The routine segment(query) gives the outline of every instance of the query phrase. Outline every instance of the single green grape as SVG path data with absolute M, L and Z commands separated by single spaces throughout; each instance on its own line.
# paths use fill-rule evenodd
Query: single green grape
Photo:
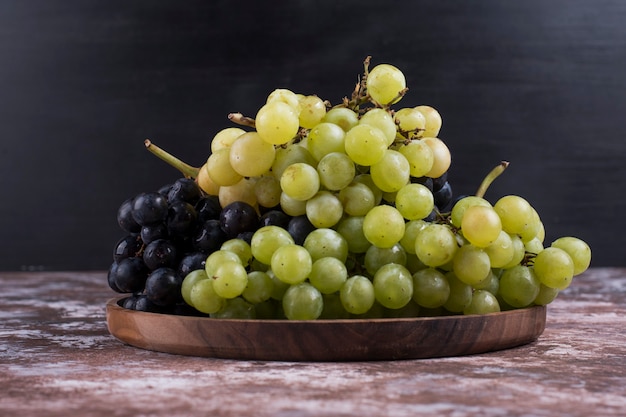
M 402 265 L 390 263 L 380 267 L 374 276 L 373 281 L 375 296 L 376 300 L 382 305 L 387 308 L 394 309 L 398 309 L 403 307 L 409 303 L 413 296 L 413 281 L 412 276 L 408 269 Z
M 415 255 L 415 244 L 416 238 L 418 234 L 428 223 L 423 220 L 411 220 L 406 223 L 405 227 L 405 231 L 404 235 L 400 241 L 400 245 L 404 248 L 407 254 Z
M 280 178 L 280 186 L 284 193 L 297 200 L 307 200 L 314 196 L 320 189 L 320 179 L 317 170 L 312 166 L 305 163 L 294 163 L 286 168 Z
M 489 257 L 492 268 L 499 268 L 503 267 L 512 261 L 515 254 L 511 236 L 509 234 L 502 230 L 499 234 L 498 238 L 491 244 L 484 249 L 485 252 Z
M 322 293 L 325 294 L 330 294 L 339 291 L 348 278 L 348 272 L 345 263 L 334 257 L 325 257 L 317 260 L 312 264 L 311 272 L 308 277 L 310 283 Z
M 250 245 L 245 240 L 237 238 L 227 240 L 221 245 L 220 250 L 230 251 L 236 254 L 239 258 L 242 265 L 247 267 L 250 263 L 252 259 L 252 253 Z
M 189 305 L 193 307 L 193 304 L 191 300 L 191 289 L 195 283 L 199 281 L 204 279 L 208 279 L 208 277 L 205 270 L 201 269 L 192 271 L 184 277 L 181 287 L 181 294 L 185 302 Z
M 323 310 L 323 298 L 321 292 L 309 283 L 304 282 L 295 285 L 291 285 L 286 291 L 282 300 L 283 309 L 286 317 L 290 320 L 313 320 L 318 318 L 321 314 Z
M 241 263 L 241 259 L 236 253 L 226 250 L 218 250 L 211 253 L 207 258 L 205 262 L 205 271 L 208 277 L 211 278 L 213 277 L 217 268 L 222 264 L 226 262 L 237 262 Z
M 359 120 L 359 124 L 365 124 L 379 129 L 385 134 L 387 146 L 391 146 L 396 138 L 397 128 L 393 118 L 386 110 L 379 108 L 372 108 L 363 115 Z
M 466 244 L 459 248 L 454 255 L 452 262 L 452 267 L 456 277 L 463 282 L 469 285 L 475 285 L 485 280 L 491 271 L 491 267 L 489 257 L 482 249 L 470 244 Z
M 438 178 L 448 171 L 451 164 L 451 155 L 448 147 L 441 139 L 432 137 L 424 137 L 422 140 L 430 147 L 433 153 L 433 164 L 430 171 L 426 172 L 425 176 L 433 178 Z
M 322 99 L 314 95 L 309 95 L 300 99 L 299 102 L 300 106 L 299 121 L 300 126 L 309 129 L 319 124 L 326 114 L 326 105 Z
M 477 290 L 473 292 L 471 301 L 467 307 L 463 311 L 463 315 L 480 314 L 485 314 L 499 312 L 501 311 L 500 306 L 498 302 L 496 297 L 488 291 L 484 290 Z
M 348 186 L 353 180 L 356 174 L 356 169 L 353 161 L 345 153 L 337 152 L 332 152 L 325 155 L 319 162 L 317 166 L 317 170 L 321 183 L 327 190 L 338 191 Z
M 370 166 L 380 161 L 383 157 L 388 146 L 385 134 L 379 129 L 366 124 L 360 124 L 347 131 L 345 138 L 345 151 L 356 164 L 364 166 Z
M 384 192 L 391 193 L 396 192 L 409 183 L 410 175 L 410 166 L 404 155 L 397 151 L 389 149 L 385 151 L 382 159 L 376 163 L 371 165 L 370 170 L 370 174 L 372 179 L 378 188 Z
M 453 233 L 448 226 L 442 224 L 432 223 L 422 229 L 417 235 L 415 241 L 415 254 L 425 265 L 433 267 L 441 266 L 451 261 L 458 248 L 457 240 Z
M 486 247 L 493 243 L 499 236 L 502 229 L 501 219 L 493 208 L 480 205 L 475 205 L 467 208 L 464 213 L 461 222 L 461 230 L 464 236 L 469 242 L 475 246 L 482 248 Z
M 313 262 L 321 258 L 329 256 L 335 257 L 345 263 L 348 257 L 348 243 L 344 237 L 335 230 L 327 228 L 318 228 L 311 232 L 305 239 L 303 245 L 310 254 Z
M 234 298 L 240 296 L 246 287 L 248 278 L 247 272 L 240 262 L 230 261 L 221 264 L 217 267 L 211 279 L 213 280 L 213 287 L 217 295 L 227 299 Z
M 269 208 L 270 207 L 274 207 L 280 204 L 280 197 L 282 193 L 282 190 L 280 186 L 280 182 L 271 174 L 267 174 L 260 177 L 254 184 L 253 190 L 256 200 L 260 206 Z
M 230 147 L 235 140 L 240 136 L 247 132 L 241 128 L 235 127 L 229 127 L 221 130 L 215 135 L 211 141 L 211 153 L 217 152 L 217 151 L 222 148 Z
M 338 197 L 343 206 L 344 212 L 351 216 L 365 216 L 375 205 L 375 197 L 373 191 L 365 184 L 353 181 L 351 183 L 339 191 Z
M 307 200 L 298 200 L 293 198 L 286 194 L 287 193 L 282 192 L 280 196 L 280 206 L 284 213 L 290 216 L 294 217 L 306 214 L 306 206 Z
M 455 227 L 460 228 L 462 223 L 462 219 L 467 208 L 477 205 L 488 207 L 493 207 L 488 201 L 481 197 L 473 196 L 466 196 L 457 201 L 453 207 L 450 214 L 450 218 L 451 222 Z
M 409 132 L 408 138 L 416 138 L 422 136 L 423 133 L 426 127 L 426 119 L 422 113 L 418 109 L 412 108 L 403 108 L 396 111 L 394 115 L 395 121 L 399 129 L 404 132 Z
M 461 313 L 470 305 L 472 298 L 472 287 L 458 279 L 453 272 L 447 272 L 445 276 L 448 282 L 450 289 L 450 293 L 446 301 L 443 306 L 446 310 L 455 313 Z
M 409 163 L 411 177 L 419 178 L 425 176 L 432 169 L 434 161 L 434 154 L 432 148 L 424 142 L 420 140 L 411 140 L 408 144 L 399 146 L 397 150 L 402 154 L 403 154 Z
M 343 215 L 343 207 L 340 201 L 336 195 L 328 191 L 320 191 L 306 202 L 305 210 L 308 220 L 317 228 L 329 228 L 335 226 L 341 219 Z
M 511 234 L 517 234 L 522 233 L 527 226 L 533 221 L 533 208 L 526 200 L 519 196 L 511 195 L 503 196 L 495 203 L 494 208 L 501 220 L 502 224 L 502 229 Z
M 350 253 L 357 254 L 365 253 L 371 245 L 363 233 L 363 226 L 364 216 L 347 216 L 340 220 L 335 229 L 348 243 L 348 249 Z
M 518 265 L 503 272 L 500 279 L 499 294 L 507 304 L 514 308 L 521 308 L 526 307 L 532 304 L 539 293 L 540 286 L 540 282 L 532 268 L 522 265 Z
M 346 132 L 358 124 L 359 119 L 357 113 L 348 108 L 342 107 L 336 107 L 327 111 L 326 115 L 324 116 L 323 121 L 324 122 L 332 123 L 339 126 Z
M 309 151 L 316 161 L 320 161 L 325 156 L 334 152 L 345 153 L 345 143 L 346 133 L 341 127 L 333 123 L 322 122 L 313 127 L 309 132 L 306 145 Z
M 541 284 L 538 294 L 532 304 L 545 306 L 555 300 L 558 295 L 560 291 L 558 288 L 551 288 Z
M 218 186 L 229 186 L 237 183 L 244 177 L 234 170 L 230 162 L 230 147 L 226 147 L 217 150 L 210 155 L 206 163 L 206 169 L 211 180 Z
M 579 238 L 569 236 L 571 237 L 561 237 L 552 242 L 551 246 L 561 249 L 568 253 L 573 261 L 574 267 L 574 275 L 579 275 L 588 269 L 591 261 L 591 250 L 588 244 Z
M 414 183 L 404 185 L 397 193 L 395 200 L 395 205 L 406 220 L 418 220 L 426 218 L 434 209 L 434 198 L 432 193 L 425 185 Z
M 293 139 L 297 133 L 299 128 L 299 117 L 298 110 L 283 101 L 271 101 L 260 108 L 255 118 L 255 127 L 258 133 L 264 140 L 273 145 L 281 145 L 286 143 Z
M 226 300 L 215 292 L 213 279 L 201 279 L 196 282 L 191 287 L 189 295 L 192 307 L 199 311 L 206 314 L 213 314 L 220 310 L 225 304 Z
M 306 147 L 298 144 L 289 146 L 276 148 L 276 152 L 273 164 L 271 168 L 271 172 L 279 181 L 285 169 L 291 165 L 297 163 L 304 163 L 316 167 L 317 161 Z
M 346 280 L 340 290 L 340 300 L 345 310 L 350 313 L 359 315 L 367 313 L 372 307 L 375 301 L 375 291 L 373 283 L 366 277 L 361 275 L 354 275 Z
M 290 244 L 294 244 L 293 237 L 285 230 L 278 226 L 273 225 L 270 225 L 259 228 L 253 235 L 250 243 L 252 255 L 260 262 L 266 265 L 270 265 L 273 254 L 280 247 Z
M 252 271 L 248 273 L 248 279 L 246 287 L 242 293 L 242 297 L 247 301 L 254 304 L 260 303 L 270 299 L 274 286 L 273 281 L 267 273 L 263 271 Z
M 396 103 L 401 99 L 400 93 L 406 86 L 406 80 L 404 75 L 401 70 L 394 66 L 389 64 L 379 64 L 369 71 L 367 82 L 367 93 L 377 102 L 384 105 Z
M 425 105 L 421 105 L 414 108 L 424 115 L 426 122 L 425 130 L 422 136 L 425 137 L 438 137 L 438 135 L 442 126 L 442 119 L 440 114 L 437 110 L 430 106 Z
M 370 276 L 374 276 L 379 269 L 385 265 L 391 263 L 397 264 L 405 266 L 407 260 L 407 256 L 406 252 L 400 244 L 396 244 L 389 248 L 383 248 L 373 245 L 370 246 L 365 253 L 363 261 L 363 265 Z
M 412 275 L 414 287 L 413 294 L 413 300 L 419 305 L 428 308 L 437 308 L 443 306 L 446 302 L 450 294 L 450 286 L 444 274 L 435 268 L 426 268 L 416 272 Z
M 405 222 L 403 217 L 397 209 L 388 205 L 379 205 L 370 210 L 365 216 L 363 224 L 363 231 L 366 238 L 374 245 L 383 248 L 387 248 L 391 247 L 400 241 L 404 234 L 405 230 Z
M 549 287 L 563 290 L 571 284 L 574 273 L 574 262 L 567 252 L 557 247 L 549 247 L 538 253 L 534 260 L 533 266 L 534 272 L 541 283 Z
M 309 275 L 312 269 L 312 261 L 311 256 L 307 250 L 302 246 L 294 244 L 289 244 L 277 248 L 271 259 L 271 269 L 276 276 L 282 281 L 289 284 L 297 284 L 303 282 Z
M 230 164 L 237 173 L 244 177 L 250 177 L 259 176 L 269 171 L 273 164 L 275 157 L 275 149 L 273 145 L 263 140 L 257 132 L 247 132 L 236 139 L 232 144 L 230 148 L 229 157 Z

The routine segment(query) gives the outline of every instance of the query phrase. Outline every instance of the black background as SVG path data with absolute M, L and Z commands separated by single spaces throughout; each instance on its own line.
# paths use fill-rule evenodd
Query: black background
M 281 87 L 307 94 L 315 93 L 335 104 L 351 92 L 367 55 L 373 55 L 372 64 L 391 62 L 405 73 L 410 90 L 399 106 L 430 105 L 438 109 L 445 120 L 440 135 L 454 155 L 449 178 L 456 193 L 473 193 L 484 175 L 503 158 L 512 164 L 486 195 L 491 202 L 508 193 L 526 197 L 540 213 L 547 230 L 547 243 L 561 235 L 576 235 L 592 245 L 594 266 L 623 265 L 626 199 L 624 192 L 626 141 L 626 2 L 569 0 L 509 2 L 497 1 L 274 1 L 270 2 L 188 1 L 1 0 L 0 5 L 0 221 L 1 233 L 0 270 L 107 269 L 113 246 L 121 234 L 114 220 L 119 203 L 143 190 L 154 190 L 180 175 L 144 150 L 143 141 L 147 137 L 197 167 L 209 157 L 211 136 L 228 125 L 227 114 L 237 110 L 252 117 L 273 88 Z

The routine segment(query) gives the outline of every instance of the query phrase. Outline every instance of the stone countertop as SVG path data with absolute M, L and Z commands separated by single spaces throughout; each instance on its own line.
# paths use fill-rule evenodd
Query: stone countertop
M 536 342 L 518 348 L 471 356 L 421 360 L 346 363 L 268 362 L 227 360 L 180 356 L 143 350 L 123 344 L 108 333 L 105 318 L 105 302 L 116 295 L 107 286 L 105 272 L 0 272 L 0 416 L 7 416 L 224 416 L 228 415 L 249 416 L 432 416 L 626 416 L 626 268 L 597 268 L 580 275 L 548 308 L 546 329 Z

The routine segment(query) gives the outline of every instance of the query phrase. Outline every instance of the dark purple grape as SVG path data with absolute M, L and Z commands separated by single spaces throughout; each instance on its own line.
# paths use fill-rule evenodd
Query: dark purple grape
M 144 248 L 143 257 L 143 261 L 150 270 L 154 270 L 163 267 L 168 267 L 172 268 L 176 266 L 177 258 L 177 249 L 170 241 L 163 239 L 159 239 L 150 243 Z
M 219 200 L 217 196 L 210 195 L 200 199 L 196 204 L 195 207 L 197 214 L 198 220 L 201 224 L 207 221 L 207 220 L 218 219 L 220 218 L 220 214 L 222 210 Z
M 433 191 L 435 192 L 439 190 L 444 187 L 447 182 L 448 176 L 448 172 L 443 173 L 440 177 L 432 179 L 433 183 Z
M 171 235 L 185 236 L 191 234 L 196 225 L 196 221 L 197 215 L 194 207 L 190 204 L 182 200 L 178 200 L 171 203 L 167 215 L 167 226 L 168 230 Z
M 168 239 L 169 235 L 167 226 L 163 223 L 159 223 L 157 224 L 142 226 L 140 236 L 143 243 L 148 244 L 156 240 L 161 239 Z
M 182 258 L 179 264 L 178 269 L 178 275 L 184 278 L 191 272 L 195 270 L 201 269 L 205 269 L 205 265 L 207 257 L 206 253 L 199 252 L 195 252 L 186 255 Z
M 160 188 L 159 188 L 157 192 L 165 197 L 167 197 L 172 186 L 172 184 L 166 184 L 168 185 L 164 185 Z
M 452 200 L 453 194 L 451 186 L 447 181 L 439 190 L 434 192 L 433 194 L 435 206 L 441 211 L 447 211 L 447 209 Z
M 120 239 L 115 246 L 113 254 L 113 259 L 116 263 L 125 258 L 132 257 L 136 257 L 141 250 L 142 246 L 142 238 L 138 235 L 129 235 Z
M 141 227 L 135 220 L 132 215 L 133 205 L 133 199 L 128 199 L 122 203 L 118 210 L 117 217 L 117 222 L 121 229 L 129 233 L 139 233 Z
M 220 215 L 221 228 L 226 234 L 228 238 L 236 238 L 236 236 L 242 233 L 257 230 L 259 218 L 256 209 L 249 204 L 244 202 L 236 201 L 225 206 Z
M 123 301 L 121 305 L 122 307 L 127 309 L 134 310 L 138 297 L 134 295 L 132 295 L 121 301 Z
M 197 183 L 192 179 L 188 178 L 180 178 L 174 182 L 169 191 L 167 195 L 168 201 L 171 203 L 175 201 L 180 200 L 184 201 L 193 205 L 197 203 L 201 196 L 201 192 L 199 187 Z
M 432 192 L 433 192 L 433 186 L 434 188 L 433 179 L 429 177 L 411 177 L 410 181 L 412 182 L 410 183 L 416 183 L 421 184 L 425 186 Z
M 133 203 L 132 216 L 135 221 L 142 226 L 163 222 L 168 214 L 168 206 L 167 199 L 162 195 L 156 192 L 141 193 L 134 199 Z
M 286 230 L 292 217 L 279 210 L 270 210 L 262 215 L 259 220 L 259 228 L 264 226 L 273 225 L 278 226 Z
M 193 245 L 195 249 L 204 253 L 209 254 L 219 249 L 228 238 L 226 234 L 222 229 L 220 220 L 213 219 L 205 222 L 199 227 L 194 236 Z
M 181 292 L 182 279 L 177 274 L 175 270 L 163 267 L 155 270 L 149 275 L 146 281 L 144 294 L 152 302 L 160 306 L 170 306 L 180 301 L 182 297 Z
M 107 275 L 108 283 L 109 287 L 114 291 L 120 293 L 124 293 L 117 287 L 116 280 L 116 274 L 118 266 L 118 262 L 113 262 L 110 267 Z
M 163 308 L 150 300 L 148 298 L 146 295 L 139 295 L 137 297 L 133 307 L 134 307 L 134 310 L 146 312 L 159 313 L 163 312 Z
M 250 232 L 244 232 L 237 235 L 237 238 L 243 240 L 249 244 L 251 244 L 252 236 L 253 238 L 254 232 L 252 231 L 248 231 Z
M 300 215 L 292 218 L 289 223 L 287 230 L 294 240 L 295 244 L 302 245 L 307 236 L 314 230 L 315 230 L 315 226 L 310 222 L 306 215 Z
M 134 257 L 132 258 L 126 258 L 117 263 L 117 267 L 113 273 L 115 285 L 119 290 L 119 292 L 128 293 L 135 293 L 143 290 L 149 271 L 141 257 Z

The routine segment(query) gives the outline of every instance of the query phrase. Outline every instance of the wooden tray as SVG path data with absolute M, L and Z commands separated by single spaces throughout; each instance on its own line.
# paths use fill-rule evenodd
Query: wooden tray
M 544 331 L 546 319 L 546 307 L 540 306 L 504 312 L 480 315 L 389 319 L 347 320 L 343 319 L 306 321 L 217 319 L 141 312 L 123 308 L 117 303 L 124 298 L 115 298 L 108 302 L 106 308 L 107 325 L 111 334 L 121 341 L 143 349 L 185 355 L 220 358 L 252 360 L 309 361 L 355 361 L 417 359 L 477 354 L 519 346 L 536 340 Z

